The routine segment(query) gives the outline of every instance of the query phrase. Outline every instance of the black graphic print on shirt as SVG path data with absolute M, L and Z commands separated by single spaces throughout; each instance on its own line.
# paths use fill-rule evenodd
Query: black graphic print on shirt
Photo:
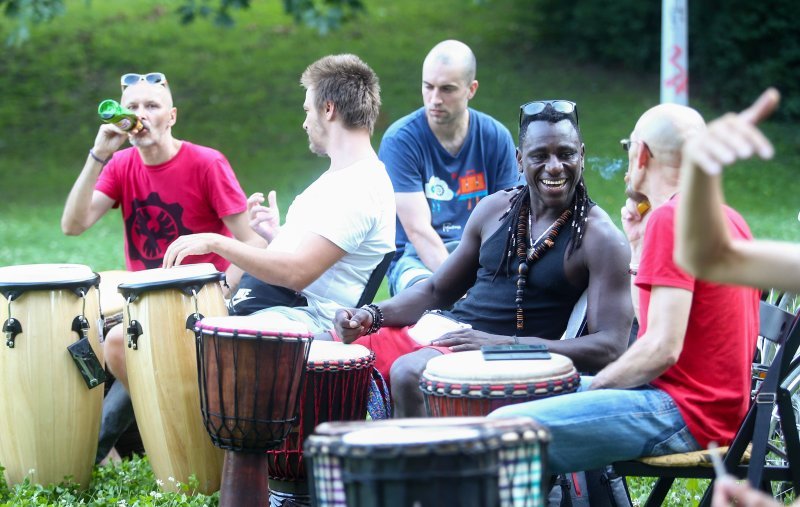
M 153 192 L 144 200 L 134 199 L 130 215 L 125 219 L 125 225 L 128 237 L 128 250 L 129 258 L 133 261 L 141 261 L 147 269 L 161 267 L 164 254 L 170 243 L 182 235 L 193 233 L 182 222 L 183 208 L 179 203 L 168 204 L 164 203 L 158 194 Z

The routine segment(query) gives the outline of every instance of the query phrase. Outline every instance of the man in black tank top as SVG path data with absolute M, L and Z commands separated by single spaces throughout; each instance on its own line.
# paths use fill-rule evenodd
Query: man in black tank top
M 527 185 L 490 194 L 479 202 L 467 222 L 460 245 L 430 278 L 377 305 L 356 309 L 340 309 L 335 320 L 336 332 L 346 343 L 357 341 L 375 349 L 379 364 L 391 364 L 390 381 L 396 417 L 425 416 L 424 403 L 418 382 L 428 360 L 443 353 L 480 349 L 481 345 L 524 344 L 546 344 L 550 351 L 570 357 L 579 371 L 596 372 L 625 352 L 633 316 L 628 275 L 630 252 L 627 241 L 605 213 L 589 199 L 583 179 L 584 147 L 578 126 L 576 105 L 568 100 L 535 101 L 521 106 L 518 165 Z M 445 314 L 472 326 L 444 334 L 427 346 L 417 345 L 401 328 L 415 324 L 426 310 L 452 308 Z M 576 340 L 559 340 L 566 327 L 571 310 L 585 289 L 588 294 L 586 335 Z

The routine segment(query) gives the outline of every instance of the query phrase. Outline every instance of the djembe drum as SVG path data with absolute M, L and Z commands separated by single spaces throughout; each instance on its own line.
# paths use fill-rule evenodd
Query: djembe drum
M 93 377 L 89 358 L 67 351 L 77 344 L 92 357 L 94 365 L 102 371 L 103 357 L 97 330 L 101 326 L 97 290 L 99 278 L 88 266 L 67 264 L 43 264 L 0 267 L 0 290 L 2 307 L 9 312 L 3 326 L 5 344 L 0 346 L 0 382 L 3 388 L 0 398 L 0 463 L 5 469 L 5 479 L 10 486 L 29 478 L 34 483 L 46 484 L 63 482 L 67 475 L 84 488 L 89 484 L 98 442 L 103 389 L 89 388 L 101 385 L 101 378 Z
M 534 400 L 575 391 L 579 387 L 580 376 L 570 359 L 558 354 L 550 354 L 551 359 L 486 361 L 480 351 L 467 351 L 435 357 L 429 360 L 420 379 L 420 388 L 424 394 L 427 413 L 431 416 L 484 416 L 501 406 Z
M 312 337 L 305 325 L 274 314 L 206 318 L 197 323 L 197 337 L 198 379 L 203 421 L 214 445 L 226 450 L 225 455 L 220 501 L 221 506 L 266 505 L 270 502 L 267 476 L 267 450 L 274 449 L 281 445 L 295 424 L 300 393 Z
M 314 341 L 311 345 L 306 370 L 306 375 L 301 391 L 298 422 L 284 443 L 277 449 L 268 451 L 269 459 L 268 466 L 272 496 L 290 498 L 308 504 L 308 491 L 307 476 L 303 461 L 302 444 L 318 424 L 330 421 L 365 420 L 369 391 L 375 356 L 368 348 L 356 344 L 348 345 L 338 342 Z
M 324 423 L 307 439 L 305 449 L 312 482 L 312 497 L 317 507 L 369 507 L 373 506 L 392 507 L 540 507 L 543 503 L 545 487 L 547 431 L 528 418 L 489 419 L 474 417 L 435 419 L 396 419 L 380 421 Z
M 141 438 L 155 475 L 165 489 L 178 492 L 180 483 L 189 485 L 191 474 L 196 476 L 199 493 L 210 494 L 219 489 L 223 453 L 209 442 L 200 413 L 200 400 L 196 382 L 197 369 L 194 324 L 202 316 L 226 315 L 227 311 L 219 282 L 224 276 L 211 264 L 194 264 L 165 269 L 160 268 L 131 273 L 119 288 L 126 300 L 125 325 L 128 346 L 125 351 L 130 394 Z

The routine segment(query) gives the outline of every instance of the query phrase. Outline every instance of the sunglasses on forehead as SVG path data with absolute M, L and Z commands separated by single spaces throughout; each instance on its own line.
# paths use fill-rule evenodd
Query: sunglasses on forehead
M 120 81 L 123 92 L 127 87 L 138 83 L 142 81 L 152 84 L 160 84 L 165 87 L 167 87 L 167 80 L 164 74 L 159 72 L 155 72 L 142 75 L 134 73 L 129 73 L 122 75 Z
M 527 120 L 533 120 L 540 115 L 546 110 L 548 105 L 555 111 L 573 117 L 576 126 L 578 123 L 578 116 L 576 103 L 566 100 L 551 100 L 531 101 L 520 106 L 519 123 L 520 128 Z

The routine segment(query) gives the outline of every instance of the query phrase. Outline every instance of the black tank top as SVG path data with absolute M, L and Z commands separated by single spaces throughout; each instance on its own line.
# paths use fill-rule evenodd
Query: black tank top
M 516 328 L 516 306 L 515 302 L 518 261 L 516 257 L 510 262 L 509 275 L 504 264 L 495 276 L 501 261 L 504 256 L 509 225 L 512 218 L 510 214 L 496 232 L 480 246 L 479 267 L 476 281 L 465 297 L 459 300 L 449 313 L 455 319 L 472 325 L 475 329 L 489 333 L 511 336 L 535 336 L 548 339 L 559 339 L 566 328 L 571 311 L 585 288 L 573 286 L 565 277 L 564 261 L 571 234 L 571 222 L 564 225 L 553 246 L 537 261 L 530 265 L 523 304 L 524 314 L 524 331 L 518 332 Z

